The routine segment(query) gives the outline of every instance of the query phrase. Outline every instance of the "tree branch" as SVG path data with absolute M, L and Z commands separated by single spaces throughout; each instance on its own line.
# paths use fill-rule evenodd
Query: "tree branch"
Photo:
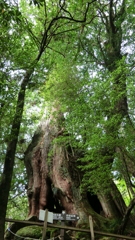
M 73 18 L 71 14 L 67 13 L 69 14 L 69 17 L 67 16 L 60 15 L 61 12 L 58 12 L 56 15 L 50 22 L 47 29 L 44 32 L 42 40 L 40 45 L 40 49 L 39 54 L 37 58 L 38 61 L 39 59 L 44 51 L 45 51 L 46 46 L 48 46 L 47 40 L 48 34 L 50 30 L 54 24 L 56 22 L 57 22 L 62 19 L 72 21 L 70 22 L 82 23 L 86 22 L 87 18 L 87 14 L 89 9 L 89 7 L 92 3 L 96 1 L 96 0 L 91 1 L 93 2 L 88 2 L 87 5 L 86 10 L 84 16 L 85 17 L 81 20 Z
M 116 33 L 116 28 L 114 24 L 114 19 L 115 15 L 114 17 L 113 4 L 113 0 L 110 0 L 109 9 L 109 20 L 111 31 L 112 33 Z
M 62 53 L 58 51 L 53 49 L 54 48 L 49 47 L 47 48 L 61 55 L 65 58 L 65 55 Z
M 119 228 L 118 233 L 123 234 L 129 219 L 130 215 L 130 214 L 132 210 L 135 205 L 135 198 L 133 199 L 132 200 L 127 208 L 124 216 L 122 220 L 121 224 Z

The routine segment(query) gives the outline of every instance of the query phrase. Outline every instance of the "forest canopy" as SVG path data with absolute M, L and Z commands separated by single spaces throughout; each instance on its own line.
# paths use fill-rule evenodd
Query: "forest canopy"
M 7 209 L 19 207 L 22 211 L 20 196 L 27 209 L 26 185 L 28 184 L 28 174 L 24 160 L 25 154 L 32 141 L 35 131 L 48 119 L 53 119 L 51 124 L 58 125 L 60 136 L 53 141 L 68 151 L 69 147 L 72 157 L 77 153 L 75 171 L 79 172 L 80 183 L 79 188 L 80 194 L 87 192 L 97 195 L 102 205 L 107 196 L 114 196 L 115 186 L 127 208 L 124 212 L 118 205 L 123 221 L 119 231 L 123 232 L 130 214 L 134 216 L 135 194 L 135 84 L 134 78 L 135 72 L 135 50 L 134 43 L 135 33 L 134 29 L 135 19 L 135 7 L 132 0 L 115 0 L 105 1 L 99 0 L 85 1 L 65 1 L 27 0 L 11 1 L 0 1 L 0 20 L 1 24 L 0 37 L 0 68 L 1 94 L 0 105 L 1 109 L 0 116 L 1 120 L 0 141 L 1 158 L 0 163 L 0 209 L 2 213 L 0 219 L 0 238 L 3 240 L 4 226 L 4 221 Z M 52 157 L 52 153 L 48 152 L 48 159 Z M 7 211 L 7 216 L 15 213 Z M 27 217 L 22 214 L 22 218 Z

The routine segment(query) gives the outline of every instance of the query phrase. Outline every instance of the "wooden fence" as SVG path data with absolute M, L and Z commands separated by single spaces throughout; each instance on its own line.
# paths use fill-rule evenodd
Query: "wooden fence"
M 109 237 L 114 237 L 118 239 L 131 240 L 135 240 L 135 237 L 133 237 L 122 235 L 110 233 L 98 231 L 94 230 L 94 234 L 97 235 Z M 80 232 L 83 232 L 90 233 L 90 229 L 81 229 L 79 228 L 66 226 L 54 224 L 48 224 L 47 222 L 47 227 L 52 228 L 56 228 L 60 229 L 69 230 Z M 6 218 L 5 221 L 7 222 L 22 223 L 27 226 L 31 225 L 44 226 L 44 222 L 40 222 L 26 221 L 20 220 L 10 219 Z

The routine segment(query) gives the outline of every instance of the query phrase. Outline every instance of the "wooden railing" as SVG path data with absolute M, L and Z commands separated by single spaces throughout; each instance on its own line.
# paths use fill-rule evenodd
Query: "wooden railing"
M 130 240 L 135 240 L 135 237 L 133 237 L 122 235 L 116 234 L 105 232 L 98 231 L 94 230 L 94 235 L 99 235 L 109 237 L 114 237 L 119 239 Z M 67 230 L 71 230 L 79 232 L 83 232 L 90 233 L 90 229 L 81 229 L 79 228 L 66 226 L 54 224 L 48 224 L 47 222 L 47 227 L 51 228 L 55 228 Z M 31 225 L 44 226 L 44 222 L 39 222 L 27 221 L 12 219 L 6 218 L 5 221 L 7 222 L 22 223 L 27 226 Z

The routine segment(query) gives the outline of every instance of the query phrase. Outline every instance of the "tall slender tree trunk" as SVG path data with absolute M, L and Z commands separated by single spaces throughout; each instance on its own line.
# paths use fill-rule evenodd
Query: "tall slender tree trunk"
M 113 124 L 108 125 L 106 130 L 106 134 L 110 134 L 117 142 L 119 133 L 120 126 L 125 118 L 125 122 L 134 133 L 134 128 L 130 120 L 129 113 L 127 95 L 127 91 L 125 66 L 124 59 L 121 52 L 122 40 L 122 25 L 126 15 L 126 1 L 124 0 L 122 1 L 120 9 L 114 13 L 114 2 L 115 1 L 111 0 L 109 4 L 109 9 L 108 16 L 105 20 L 105 15 L 103 11 L 101 14 L 104 19 L 104 23 L 106 30 L 106 40 L 107 44 L 104 47 L 104 52 L 100 44 L 100 49 L 102 49 L 101 54 L 103 54 L 103 58 L 105 63 L 106 68 L 110 73 L 112 78 L 112 100 L 110 97 L 110 102 L 111 109 L 107 117 L 109 123 L 110 119 L 117 119 Z M 120 147 L 116 144 L 113 149 L 109 149 L 112 154 L 110 157 L 111 161 L 112 161 L 114 153 L 119 152 L 119 156 L 123 164 L 123 170 L 124 174 L 125 182 L 127 178 L 130 179 L 129 172 L 132 174 L 133 170 L 129 170 L 128 163 L 133 161 L 125 154 L 126 150 L 124 147 Z M 125 218 L 125 213 L 127 209 L 124 203 L 121 199 L 114 183 L 112 186 L 112 191 L 110 194 L 109 200 L 111 196 L 117 206 L 121 215 Z M 101 194 L 101 202 L 106 205 L 110 202 L 105 203 L 102 198 L 103 197 Z M 124 232 L 125 223 L 121 228 Z M 119 24 L 116 24 L 115 20 L 116 18 Z M 129 221 L 126 218 L 126 223 Z M 112 102 L 114 106 L 111 106 Z M 127 181 L 130 182 L 130 180 Z M 128 216 L 129 218 L 129 213 Z
M 11 183 L 13 171 L 15 156 L 16 149 L 17 145 L 20 127 L 20 126 L 22 119 L 23 110 L 25 97 L 25 93 L 26 87 L 29 81 L 30 77 L 33 72 L 33 68 L 26 72 L 26 73 L 21 85 L 20 90 L 18 96 L 17 104 L 16 106 L 16 110 L 12 126 L 11 131 L 10 138 L 9 142 L 7 146 L 7 150 L 5 158 L 4 167 L 0 184 L 0 239 L 3 240 L 4 240 L 4 231 L 6 211 L 7 207 L 8 199 Z

